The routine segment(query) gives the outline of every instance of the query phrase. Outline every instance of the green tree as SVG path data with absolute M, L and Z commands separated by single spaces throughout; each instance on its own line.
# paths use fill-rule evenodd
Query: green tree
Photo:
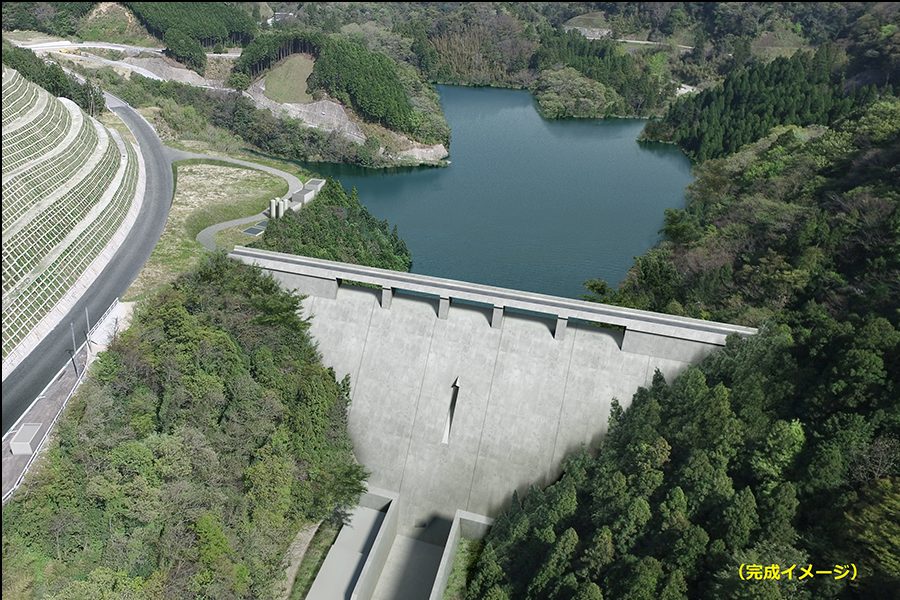
M 175 59 L 181 62 L 190 68 L 202 74 L 206 65 L 206 55 L 202 47 L 197 41 L 184 31 L 177 28 L 170 28 L 166 32 L 163 38 L 166 48 L 167 53 Z

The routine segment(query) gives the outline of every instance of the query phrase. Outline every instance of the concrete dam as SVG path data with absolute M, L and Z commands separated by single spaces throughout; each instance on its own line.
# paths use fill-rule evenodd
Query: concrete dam
M 351 376 L 349 428 L 358 460 L 370 471 L 368 503 L 386 514 L 364 561 L 367 566 L 342 588 L 347 598 L 439 598 L 440 579 L 448 574 L 447 553 L 467 528 L 481 533 L 516 491 L 523 493 L 532 485 L 545 485 L 558 477 L 564 457 L 577 448 L 594 445 L 605 432 L 613 397 L 626 408 L 637 388 L 649 384 L 657 369 L 669 380 L 725 343 L 728 334 L 753 335 L 754 329 L 507 289 L 239 247 L 230 256 L 265 269 L 286 288 L 307 296 L 302 305 L 325 363 L 333 367 L 338 377 Z

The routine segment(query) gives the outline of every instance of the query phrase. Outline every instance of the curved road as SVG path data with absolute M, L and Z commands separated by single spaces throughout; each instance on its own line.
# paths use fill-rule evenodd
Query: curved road
M 107 106 L 123 120 L 137 139 L 145 162 L 146 172 L 146 187 L 144 201 L 135 223 L 122 245 L 98 278 L 75 305 L 68 315 L 2 383 L 2 425 L 4 435 L 70 358 L 71 348 L 70 322 L 74 322 L 77 345 L 85 340 L 84 312 L 86 306 L 93 321 L 98 319 L 115 299 L 127 289 L 147 260 L 163 231 L 173 196 L 173 180 L 170 156 L 151 127 L 136 111 L 119 99 L 107 94 Z

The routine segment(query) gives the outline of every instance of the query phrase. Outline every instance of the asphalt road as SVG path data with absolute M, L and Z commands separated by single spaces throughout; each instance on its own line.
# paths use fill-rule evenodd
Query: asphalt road
M 79 347 L 85 339 L 85 307 L 87 307 L 93 323 L 102 315 L 112 302 L 124 292 L 136 277 L 153 250 L 162 233 L 171 203 L 174 185 L 170 157 L 152 128 L 137 112 L 117 98 L 107 95 L 107 104 L 129 127 L 138 141 L 145 162 L 147 183 L 143 204 L 133 227 L 123 244 L 99 277 L 75 305 L 68 315 L 2 383 L 2 426 L 4 435 L 25 410 L 70 358 L 72 347 L 70 323 L 75 325 L 76 342 Z

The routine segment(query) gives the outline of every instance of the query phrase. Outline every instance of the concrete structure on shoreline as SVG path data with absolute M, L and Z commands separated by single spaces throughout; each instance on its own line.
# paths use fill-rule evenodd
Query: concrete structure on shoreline
M 755 329 L 431 277 L 237 247 L 231 257 L 263 268 L 286 288 L 307 295 L 302 305 L 325 363 L 334 368 L 338 379 L 349 374 L 352 388 L 349 428 L 358 460 L 371 471 L 370 484 L 397 493 L 398 518 L 396 544 L 384 568 L 384 580 L 371 597 L 386 598 L 407 588 L 403 576 L 421 578 L 425 571 L 434 582 L 457 509 L 493 517 L 508 503 L 514 491 L 524 493 L 530 485 L 545 485 L 558 477 L 563 459 L 574 450 L 595 444 L 605 432 L 613 397 L 626 408 L 638 387 L 649 384 L 658 369 L 669 380 L 725 343 L 728 335 L 753 335 Z M 414 556 L 432 556 L 427 565 L 402 570 Z M 406 591 L 396 598 L 428 598 L 430 583 L 417 594 Z M 342 281 L 366 284 L 373 288 L 341 285 Z

